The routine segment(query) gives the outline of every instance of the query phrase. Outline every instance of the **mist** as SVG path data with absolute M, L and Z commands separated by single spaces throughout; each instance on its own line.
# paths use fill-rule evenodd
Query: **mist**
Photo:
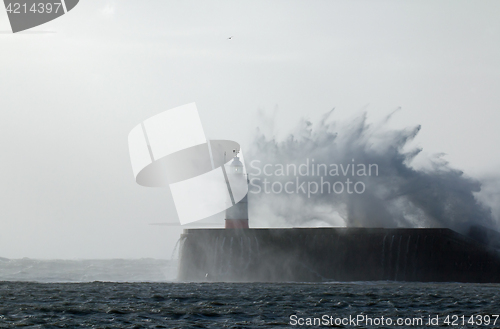
M 349 145 L 343 129 L 349 122 L 338 120 L 364 104 L 370 103 L 369 117 L 377 116 L 399 104 L 405 109 L 390 120 L 402 127 L 419 123 L 423 128 L 416 140 L 426 148 L 400 170 L 407 172 L 388 176 L 396 164 L 386 165 L 385 161 L 402 159 L 384 156 L 369 148 L 366 155 L 378 156 L 379 176 L 355 178 L 368 184 L 364 195 L 294 195 L 250 194 L 250 226 L 328 226 L 361 225 L 366 221 L 374 225 L 430 225 L 418 206 L 405 206 L 418 213 L 403 213 L 401 204 L 408 196 L 399 197 L 390 187 L 417 189 L 415 185 L 396 180 L 409 175 L 421 184 L 418 162 L 428 162 L 425 168 L 432 172 L 432 161 L 441 166 L 444 157 L 423 161 L 424 153 L 446 152 L 452 168 L 458 167 L 477 179 L 466 180 L 464 189 L 481 188 L 472 194 L 498 214 L 498 180 L 489 179 L 500 169 L 500 155 L 493 151 L 500 138 L 500 78 L 499 61 L 500 1 L 464 2 L 369 2 L 345 1 L 280 2 L 258 1 L 225 2 L 161 1 L 139 6 L 136 1 L 82 1 L 67 15 L 24 33 L 12 34 L 6 10 L 0 10 L 0 33 L 0 59 L 0 147 L 3 153 L 0 175 L 2 216 L 0 238 L 0 256 L 12 259 L 169 259 L 182 231 L 170 190 L 145 188 L 135 184 L 126 138 L 132 128 L 149 117 L 178 106 L 196 101 L 207 138 L 235 140 L 241 145 L 250 170 L 251 160 L 295 161 L 298 165 L 307 159 L 290 154 L 270 154 L 275 146 L 283 147 L 314 155 L 316 164 L 327 160 L 322 151 L 333 147 L 326 142 L 316 146 L 300 134 L 321 134 L 320 124 L 297 127 L 298 120 L 305 115 L 316 118 L 334 105 L 338 107 L 326 122 L 336 121 L 337 141 L 325 130 L 322 135 L 335 141 L 337 148 Z M 257 122 L 255 112 L 261 108 L 268 116 L 275 105 L 280 108 L 273 133 Z M 334 164 L 352 164 L 348 152 L 362 151 L 362 144 L 351 150 L 329 151 Z M 363 217 L 357 203 L 371 199 L 369 219 Z M 258 124 L 264 137 L 260 155 L 253 132 Z M 282 131 L 296 138 L 298 146 L 282 144 Z M 397 138 L 376 142 L 372 135 L 373 147 L 388 147 Z M 355 145 L 369 140 L 367 135 L 351 141 Z M 393 177 L 394 182 L 379 183 L 383 177 Z M 456 173 L 436 172 L 444 179 Z M 356 155 L 355 164 L 373 160 L 365 160 Z M 411 141 L 400 152 L 409 152 Z M 224 226 L 222 213 L 216 221 Z M 389 199 L 382 207 L 378 199 Z M 363 135 L 377 129 L 372 125 Z M 168 226 L 155 226 L 150 223 L 164 223 Z M 391 133 L 379 128 L 378 134 Z
M 477 199 L 483 183 L 454 167 L 445 160 L 443 154 L 423 155 L 420 147 L 413 142 L 422 127 L 417 125 L 401 129 L 390 128 L 389 122 L 395 111 L 379 122 L 369 124 L 366 111 L 348 120 L 336 120 L 333 109 L 315 123 L 305 119 L 300 120 L 295 129 L 280 140 L 264 129 L 257 129 L 248 160 L 249 176 L 251 182 L 249 199 L 250 217 L 262 225 L 279 226 L 330 226 L 394 228 L 399 227 L 414 228 L 449 228 L 464 234 L 471 225 L 481 225 L 492 228 L 498 228 L 490 207 Z M 494 201 L 496 187 L 491 185 L 483 201 Z M 263 119 L 261 127 L 272 126 L 273 119 Z M 288 182 L 288 193 L 284 188 Z

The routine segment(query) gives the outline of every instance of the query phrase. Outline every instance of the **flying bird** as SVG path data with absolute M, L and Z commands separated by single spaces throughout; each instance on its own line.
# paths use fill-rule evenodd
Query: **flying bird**
M 231 36 L 227 39 L 231 40 L 233 37 L 234 36 Z

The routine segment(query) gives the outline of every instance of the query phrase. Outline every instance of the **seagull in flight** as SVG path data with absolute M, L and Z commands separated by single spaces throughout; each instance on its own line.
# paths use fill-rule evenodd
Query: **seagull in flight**
M 227 39 L 231 40 L 233 37 L 234 36 L 231 36 Z

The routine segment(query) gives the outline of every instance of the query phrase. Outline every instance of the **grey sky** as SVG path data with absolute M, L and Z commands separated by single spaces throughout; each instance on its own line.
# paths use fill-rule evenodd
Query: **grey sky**
M 161 111 L 191 102 L 197 103 L 207 137 L 234 140 L 248 148 L 253 133 L 258 124 L 258 110 L 270 115 L 276 110 L 275 134 L 282 136 L 303 116 L 314 118 L 336 106 L 338 118 L 351 116 L 368 104 L 369 117 L 374 121 L 401 105 L 403 110 L 395 116 L 392 124 L 398 126 L 422 124 L 422 130 L 416 141 L 428 153 L 445 152 L 452 165 L 476 176 L 497 175 L 500 161 L 496 145 L 500 140 L 500 1 L 128 1 L 83 0 L 69 14 L 29 31 L 52 31 L 56 33 L 0 33 L 0 148 L 2 152 L 0 202 L 0 256 L 15 258 L 133 258 L 146 257 L 169 258 L 182 228 L 150 226 L 152 222 L 175 221 L 175 211 L 168 190 L 139 187 L 134 181 L 127 150 L 127 134 L 136 124 Z M 10 30 L 6 12 L 0 8 L 0 31 Z

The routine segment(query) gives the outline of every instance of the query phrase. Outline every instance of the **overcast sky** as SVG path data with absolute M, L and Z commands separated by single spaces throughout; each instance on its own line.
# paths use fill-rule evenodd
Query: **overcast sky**
M 151 223 L 177 221 L 169 190 L 141 187 L 134 182 L 128 152 L 127 135 L 135 125 L 157 113 L 187 103 L 196 102 L 208 138 L 232 139 L 249 148 L 261 111 L 270 116 L 276 111 L 275 135 L 284 135 L 301 117 L 316 118 L 336 106 L 338 118 L 349 117 L 365 108 L 373 121 L 402 106 L 392 123 L 396 127 L 422 124 L 422 130 L 415 142 L 428 153 L 443 152 L 453 166 L 475 176 L 497 175 L 500 161 L 497 145 L 500 141 L 500 1 L 495 1 L 133 1 L 82 0 L 71 12 L 53 21 L 25 32 L 12 35 L 5 10 L 0 9 L 0 162 L 0 256 L 12 258 L 169 258 L 182 228 L 147 225 Z

